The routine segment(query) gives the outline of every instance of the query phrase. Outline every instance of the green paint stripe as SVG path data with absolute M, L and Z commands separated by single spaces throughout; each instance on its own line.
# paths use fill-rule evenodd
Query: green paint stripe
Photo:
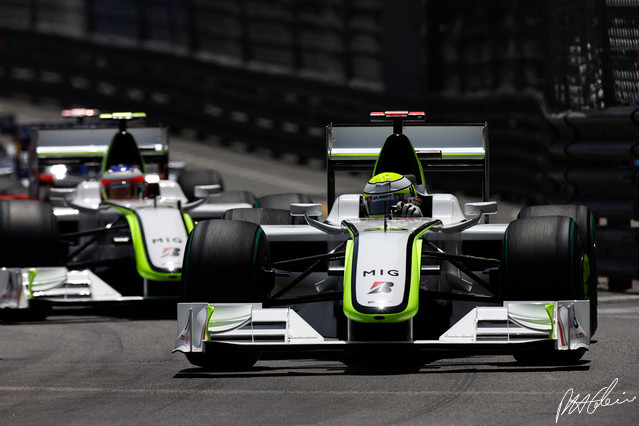
M 545 305 L 545 309 L 550 319 L 551 325 L 550 339 L 555 340 L 554 331 L 554 304 L 547 304 L 549 305 Z
M 181 273 L 167 273 L 155 271 L 151 266 L 147 255 L 142 231 L 141 226 L 134 212 L 123 207 L 110 204 L 109 205 L 124 214 L 130 229 L 136 262 L 136 268 L 140 276 L 144 278 L 156 281 L 179 281 L 181 277 Z
M 34 268 L 30 268 L 28 271 L 28 281 L 29 279 L 28 285 L 29 295 L 29 299 L 33 299 L 33 282 L 38 272 L 38 270 Z
M 444 152 L 443 151 L 442 156 L 446 157 L 447 156 L 464 156 L 481 157 L 485 157 L 485 153 L 466 153 L 468 152 L 460 153 L 450 153 Z
M 115 120 L 126 120 L 136 118 L 146 118 L 146 113 L 142 112 L 116 112 L 112 113 L 103 113 L 99 115 L 99 119 L 106 120 L 110 119 Z
M 259 227 L 257 231 L 256 236 L 254 242 L 253 254 L 252 259 L 252 267 L 254 268 L 255 265 L 257 261 L 257 256 L 260 238 L 263 231 L 261 227 Z
M 379 155 L 379 153 L 331 153 L 330 156 L 333 157 L 351 156 L 355 157 L 366 156 L 370 156 L 375 157 Z
M 330 156 L 333 157 L 375 157 L 379 155 L 379 153 L 331 153 Z M 474 152 L 440 152 L 441 156 L 464 156 L 481 157 L 485 157 L 485 152 L 472 153 Z M 419 157 L 419 152 L 415 154 Z
M 86 156 L 93 155 L 100 156 L 104 154 L 106 151 L 75 151 L 53 152 L 47 152 L 37 151 L 37 155 L 40 156 L 61 156 L 82 155 Z
M 208 342 L 211 340 L 210 337 L 209 325 L 214 311 L 214 306 L 208 305 L 207 308 L 207 317 L 205 325 L 205 334 L 203 337 L 203 341 L 207 341 Z
M 572 298 L 576 300 L 575 287 L 575 271 L 576 265 L 573 264 L 575 248 L 574 246 L 575 234 L 575 224 L 576 222 L 572 219 L 569 236 L 570 240 L 570 258 L 571 262 L 570 275 Z
M 93 155 L 97 156 L 101 156 L 105 154 L 106 150 L 102 151 L 79 151 L 49 152 L 37 151 L 37 155 L 42 157 L 51 156 L 71 156 L 76 155 L 89 156 Z M 168 153 L 168 150 L 154 150 L 153 153 L 162 153 L 160 154 Z M 144 153 L 141 155 L 144 156 Z M 149 151 L 144 151 L 147 152 Z
M 182 215 L 185 226 L 187 231 L 187 235 L 191 233 L 191 232 L 194 227 L 194 223 L 192 217 L 187 213 L 183 213 Z

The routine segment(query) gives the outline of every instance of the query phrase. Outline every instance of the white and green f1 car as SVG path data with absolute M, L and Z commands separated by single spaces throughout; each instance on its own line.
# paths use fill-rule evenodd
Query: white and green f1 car
M 335 198 L 324 221 L 317 220 L 322 213 L 321 205 L 296 203 L 287 211 L 235 210 L 228 220 L 199 222 L 191 233 L 186 248 L 174 351 L 183 352 L 192 364 L 214 369 L 248 368 L 261 358 L 330 357 L 341 360 L 378 351 L 387 354 L 415 355 L 461 351 L 465 353 L 512 353 L 520 361 L 575 362 L 588 350 L 596 325 L 596 284 L 593 215 L 583 206 L 536 206 L 523 208 L 517 219 L 508 224 L 488 224 L 487 216 L 496 212 L 497 204 L 488 200 L 488 147 L 486 125 L 425 125 L 423 112 L 394 111 L 371 114 L 375 122 L 367 125 L 331 125 L 327 127 L 328 199 L 334 199 L 336 170 L 372 170 L 373 177 L 365 186 L 363 194 L 342 194 Z M 426 192 L 431 173 L 464 173 L 482 183 L 483 200 L 461 206 L 455 195 Z M 273 219 L 287 214 L 305 219 L 305 223 L 293 225 L 273 224 Z
M 115 121 L 119 127 L 91 124 L 71 127 L 35 129 L 33 150 L 36 155 L 31 190 L 41 199 L 0 201 L 0 318 L 6 320 L 39 319 L 46 317 L 52 305 L 84 304 L 178 298 L 184 252 L 189 233 L 197 220 L 222 218 L 227 210 L 235 208 L 253 208 L 257 205 L 271 206 L 309 200 L 300 194 L 281 194 L 256 198 L 248 191 L 222 191 L 222 178 L 213 170 L 185 170 L 181 166 L 177 177 L 169 175 L 168 146 L 168 129 L 162 126 L 134 126 L 126 124 L 133 118 L 145 117 L 144 113 L 114 113 L 100 116 L 106 120 Z

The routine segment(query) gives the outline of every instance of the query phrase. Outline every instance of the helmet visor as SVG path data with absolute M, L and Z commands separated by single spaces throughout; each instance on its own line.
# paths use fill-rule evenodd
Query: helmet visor
M 104 186 L 104 192 L 107 199 L 136 199 L 140 198 L 143 193 L 144 188 L 144 184 L 139 182 L 123 181 L 118 181 L 116 182 L 112 182 Z
M 390 213 L 391 209 L 396 206 L 398 202 L 402 201 L 416 204 L 417 197 L 415 197 L 408 193 L 392 193 L 390 194 L 386 194 L 369 196 L 364 198 L 364 202 L 367 213 L 370 216 L 383 216 Z

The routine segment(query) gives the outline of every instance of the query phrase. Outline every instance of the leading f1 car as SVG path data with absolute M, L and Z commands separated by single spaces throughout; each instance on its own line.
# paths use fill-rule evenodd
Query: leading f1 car
M 492 224 L 486 219 L 497 210 L 497 203 L 488 201 L 488 146 L 486 124 L 442 125 L 425 124 L 423 112 L 394 111 L 371 114 L 373 123 L 364 125 L 331 125 L 327 127 L 328 200 L 332 202 L 325 220 L 319 220 L 321 205 L 293 203 L 288 211 L 236 210 L 227 220 L 198 222 L 187 241 L 174 351 L 183 352 L 192 364 L 212 369 L 249 368 L 260 358 L 317 357 L 350 360 L 375 353 L 420 355 L 431 353 L 511 353 L 520 361 L 576 362 L 589 347 L 596 325 L 596 271 L 593 215 L 586 207 L 562 205 L 525 207 L 512 223 Z M 482 183 L 483 199 L 461 206 L 456 195 L 429 192 L 429 176 L 439 173 L 459 173 Z M 336 195 L 335 172 L 343 170 L 367 170 L 372 176 L 363 186 L 363 193 Z M 298 225 L 281 224 L 281 217 L 289 214 L 304 220 Z

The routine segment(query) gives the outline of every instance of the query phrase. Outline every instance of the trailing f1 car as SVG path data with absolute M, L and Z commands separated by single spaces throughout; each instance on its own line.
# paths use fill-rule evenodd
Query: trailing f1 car
M 145 117 L 142 113 L 100 114 L 101 119 L 117 122 L 118 128 L 89 125 L 34 130 L 34 150 L 38 161 L 34 167 L 33 192 L 45 200 L 0 201 L 0 299 L 0 316 L 4 319 L 38 319 L 46 316 L 52 304 L 86 303 L 156 299 L 177 299 L 185 245 L 194 223 L 202 219 L 220 219 L 227 210 L 234 208 L 252 208 L 261 203 L 266 206 L 309 200 L 300 194 L 286 194 L 256 198 L 247 191 L 222 191 L 222 178 L 213 170 L 181 170 L 177 178 L 169 178 L 167 127 L 128 126 L 128 120 Z M 46 183 L 46 190 L 36 188 Z
M 298 203 L 290 205 L 290 215 L 305 218 L 306 224 L 272 225 L 262 222 L 258 208 L 237 214 L 242 220 L 204 221 L 197 223 L 187 242 L 174 351 L 183 352 L 192 364 L 214 369 L 248 368 L 261 357 L 331 357 L 341 360 L 358 359 L 358 354 L 417 354 L 452 351 L 513 353 L 518 360 L 574 362 L 584 356 L 596 327 L 596 281 L 593 215 L 583 206 L 536 206 L 523 208 L 518 218 L 509 224 L 489 224 L 485 217 L 497 212 L 497 203 L 488 201 L 488 146 L 486 125 L 432 125 L 424 123 L 424 112 L 393 111 L 372 114 L 373 123 L 366 125 L 331 125 L 327 127 L 328 200 L 336 193 L 334 172 L 342 170 L 372 170 L 372 177 L 364 186 L 363 193 L 337 196 L 324 222 L 315 218 L 322 212 L 319 205 Z M 429 173 L 463 173 L 482 182 L 483 200 L 461 206 L 455 195 L 427 192 Z

